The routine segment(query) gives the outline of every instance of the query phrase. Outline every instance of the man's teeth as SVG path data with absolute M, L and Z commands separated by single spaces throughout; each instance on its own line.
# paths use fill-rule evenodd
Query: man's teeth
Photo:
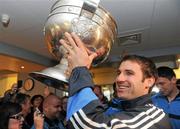
M 118 87 L 120 89 L 124 89 L 129 87 L 126 86 L 122 86 Z

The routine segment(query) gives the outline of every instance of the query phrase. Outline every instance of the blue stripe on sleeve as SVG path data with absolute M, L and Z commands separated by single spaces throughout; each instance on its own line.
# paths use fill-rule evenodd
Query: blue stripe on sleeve
M 81 109 L 85 106 L 90 102 L 93 100 L 98 99 L 96 95 L 94 93 L 91 88 L 85 88 L 83 89 L 79 92 L 76 94 L 72 96 L 68 99 L 67 112 L 67 120 L 69 120 L 72 115 L 76 112 Z

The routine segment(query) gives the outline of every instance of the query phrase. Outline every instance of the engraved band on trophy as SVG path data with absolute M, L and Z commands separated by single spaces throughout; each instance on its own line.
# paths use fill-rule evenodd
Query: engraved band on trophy
M 117 26 L 115 21 L 111 15 L 103 8 L 99 4 L 100 0 L 58 0 L 52 7 L 49 15 L 45 24 L 44 30 L 45 36 L 45 40 L 48 46 L 50 53 L 57 58 L 60 63 L 56 66 L 45 69 L 39 72 L 33 72 L 29 74 L 33 78 L 47 85 L 58 89 L 67 91 L 67 88 L 65 84 L 68 84 L 68 76 L 66 73 L 68 67 L 68 63 L 65 57 L 64 58 L 65 53 L 65 49 L 63 47 L 59 42 L 60 39 L 64 37 L 64 32 L 74 32 L 79 35 L 81 39 L 85 44 L 86 47 L 91 51 L 97 52 L 98 56 L 93 61 L 93 65 L 97 65 L 103 62 L 108 56 L 112 45 L 115 41 L 117 33 Z

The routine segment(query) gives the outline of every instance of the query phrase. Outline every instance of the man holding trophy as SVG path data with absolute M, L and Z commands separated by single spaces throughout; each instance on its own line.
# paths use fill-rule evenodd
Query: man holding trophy
M 123 111 L 114 115 L 105 115 L 105 109 L 92 90 L 93 84 L 92 78 L 89 69 L 91 65 L 97 65 L 103 62 L 108 57 L 111 47 L 115 41 L 117 33 L 117 26 L 115 21 L 108 12 L 99 5 L 99 0 L 59 0 L 52 6 L 50 14 L 45 25 L 45 39 L 51 54 L 55 56 L 61 63 L 53 67 L 49 68 L 41 72 L 36 72 L 30 73 L 30 76 L 50 86 L 63 90 L 69 90 L 69 96 L 67 114 L 68 125 L 70 129 L 73 128 L 80 129 L 78 128 L 87 129 L 114 129 L 121 128 L 125 129 L 130 128 L 141 129 L 171 129 L 167 115 L 161 110 L 153 105 L 150 99 L 149 91 L 154 84 L 157 76 L 155 65 L 152 61 L 144 57 L 134 55 L 126 56 L 123 58 L 118 69 L 118 75 L 116 79 L 117 91 L 121 99 L 126 100 L 122 103 Z M 69 87 L 65 87 L 63 86 L 68 83 Z
M 67 117 L 69 121 L 69 128 L 81 128 L 85 129 L 90 128 L 96 129 L 97 128 L 113 129 L 120 128 L 133 128 L 140 129 L 138 128 L 148 129 L 146 128 L 155 129 L 169 129 L 171 128 L 168 117 L 163 111 L 163 110 L 158 108 L 153 105 L 150 98 L 149 91 L 154 84 L 157 76 L 156 68 L 153 62 L 145 57 L 133 55 L 125 56 L 120 63 L 118 71 L 118 75 L 116 79 L 116 83 L 120 98 L 125 100 L 122 104 L 123 112 L 118 113 L 113 115 L 105 115 L 105 109 L 91 89 L 94 86 L 90 72 L 88 70 L 94 58 L 98 56 L 95 52 L 90 53 L 84 45 L 80 38 L 75 34 L 65 33 L 66 40 L 61 39 L 60 42 L 66 49 L 68 52 L 66 56 L 70 67 L 72 71 L 69 81 L 69 95 L 70 97 L 68 102 Z

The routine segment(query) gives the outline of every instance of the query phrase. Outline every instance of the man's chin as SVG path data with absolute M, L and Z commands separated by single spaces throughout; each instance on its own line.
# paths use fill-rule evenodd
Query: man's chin
M 160 91 L 160 94 L 164 95 L 162 96 L 167 96 L 167 93 L 165 92 Z
M 56 118 L 59 118 L 60 117 L 60 113 L 58 114 L 56 114 Z
M 118 98 L 123 100 L 127 100 L 129 99 L 125 96 L 120 96 Z

